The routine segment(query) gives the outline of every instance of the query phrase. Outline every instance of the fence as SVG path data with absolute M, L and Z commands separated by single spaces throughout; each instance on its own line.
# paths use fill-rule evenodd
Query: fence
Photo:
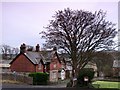
M 27 77 L 29 76 L 24 73 L 14 73 L 10 72 L 12 73 L 1 73 L 2 75 L 2 80 L 11 80 L 20 82 L 28 84 L 32 84 L 33 82 L 33 81 L 32 77 Z

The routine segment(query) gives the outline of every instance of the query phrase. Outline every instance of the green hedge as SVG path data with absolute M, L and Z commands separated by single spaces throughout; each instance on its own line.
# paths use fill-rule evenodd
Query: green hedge
M 46 85 L 49 79 L 49 74 L 45 73 L 37 72 L 33 73 L 30 73 L 29 76 L 32 77 L 33 77 L 33 85 Z
M 84 68 L 80 70 L 77 80 L 77 85 L 80 86 L 88 86 L 88 84 L 90 84 L 92 79 L 94 78 L 94 73 L 95 73 L 93 69 L 91 68 Z M 84 77 L 88 77 L 88 81 L 86 81 L 88 82 L 84 81 Z

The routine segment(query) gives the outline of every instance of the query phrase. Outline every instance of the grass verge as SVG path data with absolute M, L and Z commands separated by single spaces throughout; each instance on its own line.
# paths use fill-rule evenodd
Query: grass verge
M 106 81 L 95 81 L 92 83 L 93 87 L 98 88 L 115 88 L 120 89 L 120 82 L 116 82 Z

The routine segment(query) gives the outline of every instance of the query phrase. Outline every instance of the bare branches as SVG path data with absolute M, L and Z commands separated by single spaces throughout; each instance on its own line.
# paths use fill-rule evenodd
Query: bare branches
M 46 38 L 47 44 L 47 45 L 51 46 L 56 45 L 60 48 L 64 49 L 70 56 L 72 61 L 73 67 L 73 68 L 78 69 L 83 68 L 92 58 L 92 52 L 93 54 L 95 50 L 100 49 L 102 50 L 103 47 L 107 47 L 111 45 L 112 45 L 113 41 L 112 39 L 114 38 L 117 32 L 116 33 L 114 26 L 116 25 L 112 23 L 106 20 L 105 21 L 106 13 L 101 10 L 97 12 L 93 13 L 89 12 L 90 11 L 76 10 L 72 10 L 68 8 L 62 11 L 59 10 L 54 16 L 53 15 L 54 20 L 51 20 L 49 25 L 46 27 L 47 31 L 41 33 L 44 35 L 42 36 Z

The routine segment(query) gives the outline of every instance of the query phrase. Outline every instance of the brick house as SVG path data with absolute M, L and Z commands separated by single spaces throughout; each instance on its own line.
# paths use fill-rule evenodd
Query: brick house
M 43 60 L 42 55 L 41 55 L 37 52 L 30 51 L 26 51 L 25 48 L 23 50 L 21 49 L 20 53 L 10 62 L 10 67 L 11 71 L 22 72 L 44 72 L 45 71 L 44 68 L 44 64 Z M 25 45 L 24 43 L 23 46 Z M 22 48 L 22 44 L 21 47 Z
M 59 56 L 58 52 L 57 54 L 57 49 L 55 48 L 53 48 L 53 50 L 44 51 L 40 51 L 40 52 L 43 56 L 45 60 L 46 72 L 50 73 L 50 77 L 49 77 L 51 82 L 58 81 L 56 80 L 61 79 L 61 71 L 64 70 L 65 72 L 66 65 L 65 64 L 65 60 Z
M 61 77 L 62 76 L 58 74 L 62 71 L 60 70 L 63 70 L 64 69 L 65 71 L 65 61 L 59 58 L 59 56 L 57 52 L 57 50 L 55 47 L 53 50 L 49 50 L 39 51 L 40 46 L 39 45 L 38 43 L 35 50 L 35 51 L 31 49 L 30 51 L 30 48 L 28 52 L 26 49 L 26 45 L 24 44 L 22 44 L 20 48 L 20 52 L 10 63 L 10 67 L 11 71 L 22 72 L 28 73 L 31 72 L 48 72 L 50 75 L 50 81 L 57 81 L 59 77 L 60 79 Z
M 59 56 L 58 56 L 56 48 L 54 48 L 53 56 L 51 60 L 50 67 L 50 74 L 51 72 L 50 77 L 50 81 L 57 81 L 58 79 L 59 78 L 66 77 L 62 75 L 61 76 L 61 71 L 64 70 L 65 72 L 65 63 L 64 59 L 62 60 L 60 60 Z M 56 78 L 57 76 L 58 78 Z

